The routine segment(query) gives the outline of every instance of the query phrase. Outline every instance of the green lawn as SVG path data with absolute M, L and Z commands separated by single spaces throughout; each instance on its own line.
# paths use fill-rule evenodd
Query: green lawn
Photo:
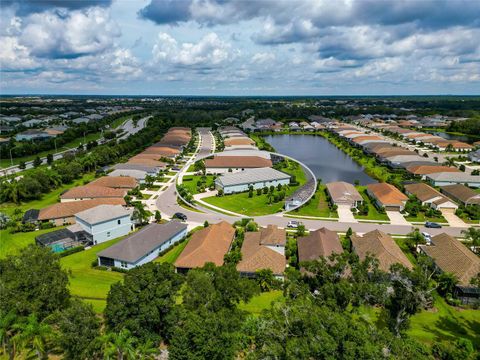
M 356 186 L 357 189 L 362 196 L 365 202 L 368 206 L 368 215 L 354 215 L 355 218 L 361 220 L 359 219 L 368 220 L 379 220 L 388 221 L 389 219 L 387 215 L 379 212 L 368 196 L 365 191 L 366 187 L 364 186 Z
M 183 181 L 182 184 L 192 195 L 200 193 L 197 190 L 197 182 L 201 181 L 202 177 L 202 175 L 188 175 L 183 177 Z M 206 183 L 205 188 L 208 189 L 214 183 L 214 179 L 213 175 L 206 175 Z
M 178 257 L 181 253 L 187 244 L 188 242 L 188 238 L 187 240 L 177 245 L 163 255 L 155 259 L 154 262 L 164 263 L 164 262 L 172 264 L 176 261 Z
M 57 228 L 39 230 L 30 232 L 20 232 L 11 234 L 8 229 L 0 230 L 0 258 L 4 258 L 9 255 L 14 255 L 18 254 L 21 249 L 29 245 L 35 243 L 35 237 L 59 229 L 63 227 L 55 227 Z
M 93 247 L 88 250 L 82 251 L 60 259 L 62 267 L 70 272 L 69 277 L 70 283 L 69 287 L 72 295 L 85 299 L 94 304 L 95 310 L 101 312 L 105 306 L 106 297 L 112 284 L 122 280 L 123 274 L 118 272 L 101 270 L 97 270 L 91 266 L 93 261 L 97 259 L 97 253 L 107 248 L 123 239 L 123 236 L 100 244 Z
M 23 212 L 29 209 L 41 209 L 57 202 L 61 193 L 73 187 L 82 185 L 85 183 L 92 181 L 95 177 L 93 172 L 84 175 L 83 177 L 74 181 L 70 184 L 65 184 L 47 194 L 44 194 L 41 199 L 22 203 L 18 205 L 11 203 L 5 203 L 0 205 L 0 212 L 7 213 L 5 214 L 11 215 L 15 208 L 19 208 Z
M 422 222 L 422 223 L 427 221 L 441 223 L 447 223 L 446 219 L 442 216 L 438 217 L 429 217 L 425 216 L 425 213 L 421 212 L 419 212 L 416 217 L 412 216 L 405 216 L 405 219 L 410 222 Z
M 293 215 L 301 215 L 306 216 L 321 217 L 338 218 L 337 210 L 330 210 L 327 198 L 325 191 L 325 185 L 319 185 L 317 190 L 312 198 L 304 205 L 300 208 L 289 213 Z
M 416 259 L 409 248 L 406 243 L 406 239 L 404 238 L 394 238 L 394 240 L 396 243 L 404 253 L 409 260 L 412 264 L 416 264 Z
M 238 307 L 242 310 L 248 311 L 254 315 L 259 315 L 264 309 L 268 309 L 273 301 L 283 299 L 283 293 L 279 290 L 274 290 L 276 291 L 265 292 L 253 297 L 248 303 L 241 303 Z

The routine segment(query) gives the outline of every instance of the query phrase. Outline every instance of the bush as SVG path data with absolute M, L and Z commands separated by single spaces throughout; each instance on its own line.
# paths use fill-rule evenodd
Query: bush
M 84 247 L 82 246 L 77 246 L 79 247 L 74 247 L 66 250 L 60 253 L 59 254 L 60 257 L 63 257 L 68 256 L 73 254 L 84 250 Z

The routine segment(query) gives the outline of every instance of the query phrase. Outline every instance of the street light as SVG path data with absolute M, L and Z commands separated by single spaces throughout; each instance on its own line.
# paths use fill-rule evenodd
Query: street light
M 12 152 L 12 148 L 10 148 L 9 151 L 10 152 L 11 166 L 13 166 L 13 161 Z
M 55 152 L 57 152 L 57 149 L 56 138 L 54 138 Z

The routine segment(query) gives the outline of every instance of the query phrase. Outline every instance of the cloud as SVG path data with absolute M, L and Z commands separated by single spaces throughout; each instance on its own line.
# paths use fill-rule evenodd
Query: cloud
M 23 71 L 32 70 L 39 67 L 39 63 L 31 56 L 29 50 L 24 46 L 18 43 L 17 37 L 7 36 L 0 37 L 0 42 L 2 45 L 2 50 L 0 53 L 0 68 L 4 71 Z
M 232 59 L 234 55 L 230 44 L 220 39 L 216 33 L 211 32 L 206 35 L 196 43 L 178 43 L 173 37 L 166 33 L 159 33 L 157 40 L 152 51 L 154 61 L 160 63 L 167 63 L 173 65 L 184 67 L 201 68 L 207 69 L 212 68 Z
M 271 62 L 275 60 L 276 58 L 275 54 L 274 54 L 270 52 L 264 52 L 260 53 L 257 53 L 253 55 L 252 59 L 252 63 L 262 64 Z
M 40 14 L 33 14 L 24 19 L 24 25 L 19 36 L 19 42 L 24 46 L 28 48 L 33 55 L 42 58 L 74 58 L 91 54 L 101 53 L 113 45 L 114 39 L 121 35 L 120 29 L 110 17 L 109 13 L 104 9 L 95 7 L 84 10 L 76 10 L 60 15 L 56 12 L 47 12 Z
M 34 13 L 39 13 L 55 9 L 77 10 L 95 6 L 107 7 L 111 5 L 112 0 L 2 0 L 2 7 L 12 7 L 17 15 L 24 16 Z

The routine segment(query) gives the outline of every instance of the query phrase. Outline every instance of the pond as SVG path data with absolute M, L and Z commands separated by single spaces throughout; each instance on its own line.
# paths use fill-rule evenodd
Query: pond
M 336 181 L 345 181 L 353 184 L 355 180 L 359 180 L 360 184 L 364 185 L 377 182 L 365 173 L 362 166 L 359 165 L 349 156 L 329 142 L 328 140 L 320 136 L 308 135 L 271 135 L 265 137 L 265 140 L 274 147 L 277 153 L 284 154 L 300 161 L 309 167 L 318 179 L 322 179 L 322 183 L 326 183 Z
M 447 140 L 454 140 L 472 144 L 472 143 L 480 140 L 480 137 L 477 137 L 465 135 L 460 135 L 445 133 L 447 132 L 433 131 L 427 130 L 426 132 L 434 135 L 439 136 Z

